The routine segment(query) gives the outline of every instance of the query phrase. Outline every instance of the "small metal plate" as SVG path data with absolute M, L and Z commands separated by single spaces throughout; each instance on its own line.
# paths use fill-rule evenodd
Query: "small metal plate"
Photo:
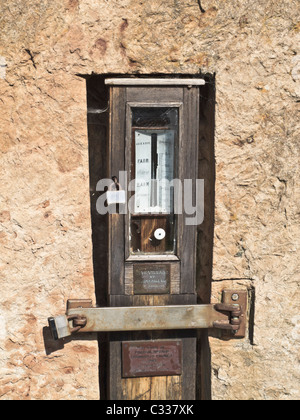
M 224 289 L 223 292 L 222 302 L 226 304 L 239 304 L 241 308 L 242 314 L 240 318 L 241 322 L 239 330 L 234 334 L 235 339 L 236 338 L 244 338 L 246 333 L 247 319 L 247 313 L 248 295 L 248 291 L 244 289 L 245 290 L 233 289 Z
M 178 340 L 172 341 L 168 340 L 166 341 L 124 342 L 122 344 L 122 377 L 127 378 L 157 376 L 165 376 L 182 375 L 182 341 Z
M 67 311 L 72 309 L 83 308 L 92 308 L 92 300 L 90 299 L 69 299 L 67 302 Z
M 135 264 L 133 268 L 134 294 L 138 295 L 151 294 L 170 294 L 170 273 L 171 269 L 170 264 Z

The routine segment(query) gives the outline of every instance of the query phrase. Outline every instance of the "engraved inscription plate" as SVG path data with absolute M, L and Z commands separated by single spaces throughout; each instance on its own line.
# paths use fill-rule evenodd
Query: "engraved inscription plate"
M 170 264 L 135 264 L 133 268 L 134 290 L 134 294 L 140 295 L 147 294 L 170 294 Z
M 124 342 L 122 344 L 122 374 L 124 378 L 133 377 L 162 376 L 182 375 L 182 344 L 181 340 L 169 341 L 166 341 Z

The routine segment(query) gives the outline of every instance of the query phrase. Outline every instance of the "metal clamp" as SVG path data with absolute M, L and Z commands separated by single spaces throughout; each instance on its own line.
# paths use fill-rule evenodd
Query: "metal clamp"
M 241 308 L 239 304 L 228 304 L 220 303 L 215 305 L 215 310 L 222 313 L 225 312 L 229 312 L 229 315 L 228 320 L 218 320 L 213 323 L 214 328 L 222 329 L 225 330 L 229 330 L 235 333 L 240 329 L 241 320 L 240 318 L 242 314 Z

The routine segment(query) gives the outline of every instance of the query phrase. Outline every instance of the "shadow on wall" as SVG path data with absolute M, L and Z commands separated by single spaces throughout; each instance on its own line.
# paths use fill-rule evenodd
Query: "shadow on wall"
M 97 333 L 81 333 L 83 334 L 78 333 L 69 337 L 63 338 L 65 339 L 54 340 L 52 336 L 51 331 L 49 327 L 44 327 L 43 330 L 43 338 L 44 342 L 45 352 L 47 356 L 51 355 L 51 354 L 64 349 L 64 346 L 71 342 L 72 341 L 89 341 L 93 340 L 93 341 L 97 340 Z
M 197 304 L 206 304 L 210 303 L 211 295 L 213 252 L 214 226 L 215 204 L 215 144 L 214 140 L 215 134 L 215 105 L 216 101 L 215 82 L 215 75 L 204 75 L 206 85 L 201 88 L 199 151 L 198 174 L 198 179 L 204 179 L 205 188 L 204 205 L 204 222 L 198 227 L 197 244 Z M 211 400 L 211 355 L 207 330 L 198 330 L 198 337 L 197 350 L 198 370 L 197 399 L 202 400 Z

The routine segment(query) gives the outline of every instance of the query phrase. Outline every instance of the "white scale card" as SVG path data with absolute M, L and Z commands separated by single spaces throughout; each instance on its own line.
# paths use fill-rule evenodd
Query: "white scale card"
M 174 130 L 136 130 L 135 137 L 135 213 L 162 213 L 167 214 L 171 212 L 170 194 L 169 183 L 164 182 L 173 180 L 174 174 L 174 144 L 175 134 Z M 157 136 L 157 158 L 156 179 L 152 180 L 151 172 L 154 156 L 152 156 L 152 138 L 154 134 Z M 156 194 L 156 206 L 151 205 L 151 197 Z M 156 190 L 153 192 L 153 187 Z

